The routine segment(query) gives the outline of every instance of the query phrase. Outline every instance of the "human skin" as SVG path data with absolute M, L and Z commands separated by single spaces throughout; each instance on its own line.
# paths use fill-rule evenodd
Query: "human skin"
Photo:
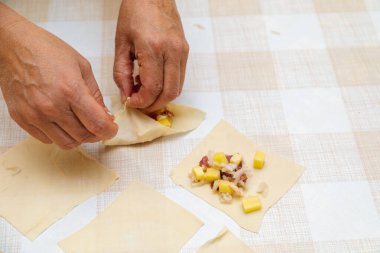
M 0 81 L 1 89 L 11 117 L 24 129 L 31 135 L 45 143 L 55 143 L 65 149 L 70 149 L 84 142 L 94 142 L 104 139 L 112 138 L 117 132 L 118 128 L 113 121 L 113 117 L 108 113 L 88 61 L 71 47 L 55 36 L 25 19 L 0 2 Z
M 189 51 L 189 46 L 186 40 L 179 15 L 174 0 L 123 0 L 120 8 L 115 41 L 114 80 L 120 89 L 123 102 L 126 102 L 128 107 L 137 108 L 141 108 L 148 113 L 162 108 L 169 102 L 177 97 L 181 92 L 185 76 L 186 64 Z M 140 81 L 141 86 L 138 92 L 132 92 L 134 83 L 133 78 L 133 60 L 138 59 Z
M 71 47 L 55 36 L 30 22 L 0 2 L 0 86 L 10 114 L 14 121 L 31 135 L 45 143 L 55 143 L 65 149 L 70 149 L 86 142 L 95 142 L 113 137 L 117 132 L 117 126 L 103 103 L 103 99 L 88 61 Z M 174 0 L 123 0 L 120 8 L 115 43 L 114 79 L 120 89 L 122 99 L 129 107 L 142 109 L 148 113 L 160 109 L 180 94 L 184 80 L 189 47 L 185 38 L 180 18 Z M 141 87 L 138 92 L 133 92 L 133 62 L 136 58 L 138 60 L 140 72 L 139 83 Z

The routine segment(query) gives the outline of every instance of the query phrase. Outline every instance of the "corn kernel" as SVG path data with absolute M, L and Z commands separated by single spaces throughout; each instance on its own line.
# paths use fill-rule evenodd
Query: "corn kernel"
M 218 164 L 228 164 L 228 161 L 226 155 L 222 152 L 218 152 L 214 154 L 213 158 L 213 162 L 214 162 Z
M 242 155 L 238 153 L 235 153 L 235 155 L 234 153 L 230 159 L 230 163 L 237 164 L 237 165 L 241 163 L 242 161 Z
M 230 182 L 226 180 L 220 180 L 218 185 L 219 187 L 219 192 L 222 193 L 231 193 L 232 195 L 233 191 L 233 190 L 230 185 L 231 185 L 231 182 Z
M 264 165 L 265 161 L 265 153 L 262 151 L 257 151 L 254 156 L 254 158 L 253 167 L 258 169 L 262 169 Z
M 220 171 L 216 169 L 212 168 L 208 168 L 206 171 L 205 176 L 204 176 L 206 180 L 212 182 L 210 181 L 214 181 L 220 179 Z
M 243 199 L 242 202 L 242 207 L 244 212 L 247 213 L 248 213 L 260 210 L 262 207 L 260 200 L 257 196 L 252 196 L 254 197 L 248 197 Z
M 170 128 L 172 124 L 172 120 L 169 118 L 162 118 L 158 120 L 159 123 L 165 126 Z
M 200 181 L 204 179 L 205 174 L 202 167 L 198 166 L 194 166 L 196 167 L 193 167 L 192 171 L 195 177 L 198 181 Z

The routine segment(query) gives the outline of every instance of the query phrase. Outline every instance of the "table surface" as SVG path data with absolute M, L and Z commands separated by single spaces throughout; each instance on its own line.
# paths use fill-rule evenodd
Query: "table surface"
M 226 226 L 257 252 L 380 252 L 380 0 L 178 0 L 177 4 L 181 14 L 186 35 L 191 48 L 183 93 L 177 102 L 197 107 L 208 113 L 206 119 L 199 128 L 188 134 L 159 139 L 152 143 L 125 147 L 105 148 L 99 144 L 84 146 L 96 158 L 119 173 L 121 177 L 108 191 L 92 198 L 76 208 L 33 242 L 28 241 L 4 220 L 0 218 L 0 252 L 61 252 L 55 243 L 85 225 L 100 212 L 132 181 L 139 180 L 145 182 L 195 213 L 207 224 L 184 248 L 182 252 L 192 252 L 222 226 Z M 223 117 L 251 139 L 268 149 L 285 156 L 305 166 L 306 170 L 297 184 L 266 215 L 260 232 L 256 234 L 243 230 L 227 217 L 182 189 L 176 187 L 169 177 L 170 170 L 184 158 L 218 121 Z M 94 73 L 103 93 L 107 97 L 118 92 L 112 78 L 115 27 L 120 1 L 61 0 L 10 1 L 5 2 L 30 19 L 68 42 L 91 62 Z M 26 134 L 10 119 L 3 99 L 0 99 L 0 152 L 4 151 L 25 138 Z

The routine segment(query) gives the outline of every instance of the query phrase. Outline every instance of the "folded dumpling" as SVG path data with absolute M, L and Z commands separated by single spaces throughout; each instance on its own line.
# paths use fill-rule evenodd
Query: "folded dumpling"
M 167 105 L 166 109 L 174 114 L 171 118 L 171 126 L 167 127 L 148 115 L 147 115 L 140 110 L 127 107 L 121 103 L 119 96 L 111 96 L 112 106 L 112 111 L 115 116 L 115 122 L 118 124 L 119 128 L 117 135 L 112 139 L 104 141 L 104 145 L 127 145 L 151 141 L 159 137 L 173 134 L 186 132 L 194 129 L 199 126 L 205 117 L 205 113 L 197 109 L 190 107 L 171 103 Z

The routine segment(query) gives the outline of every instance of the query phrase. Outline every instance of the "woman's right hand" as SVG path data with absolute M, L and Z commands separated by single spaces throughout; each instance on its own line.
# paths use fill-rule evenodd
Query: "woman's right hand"
M 71 47 L 57 37 L 26 20 L 0 2 L 0 51 L 0 85 L 11 117 L 24 129 L 30 134 L 44 143 L 55 143 L 66 150 L 85 142 L 94 142 L 104 139 L 112 138 L 117 132 L 118 127 L 104 105 L 102 96 L 95 79 L 88 61 Z

